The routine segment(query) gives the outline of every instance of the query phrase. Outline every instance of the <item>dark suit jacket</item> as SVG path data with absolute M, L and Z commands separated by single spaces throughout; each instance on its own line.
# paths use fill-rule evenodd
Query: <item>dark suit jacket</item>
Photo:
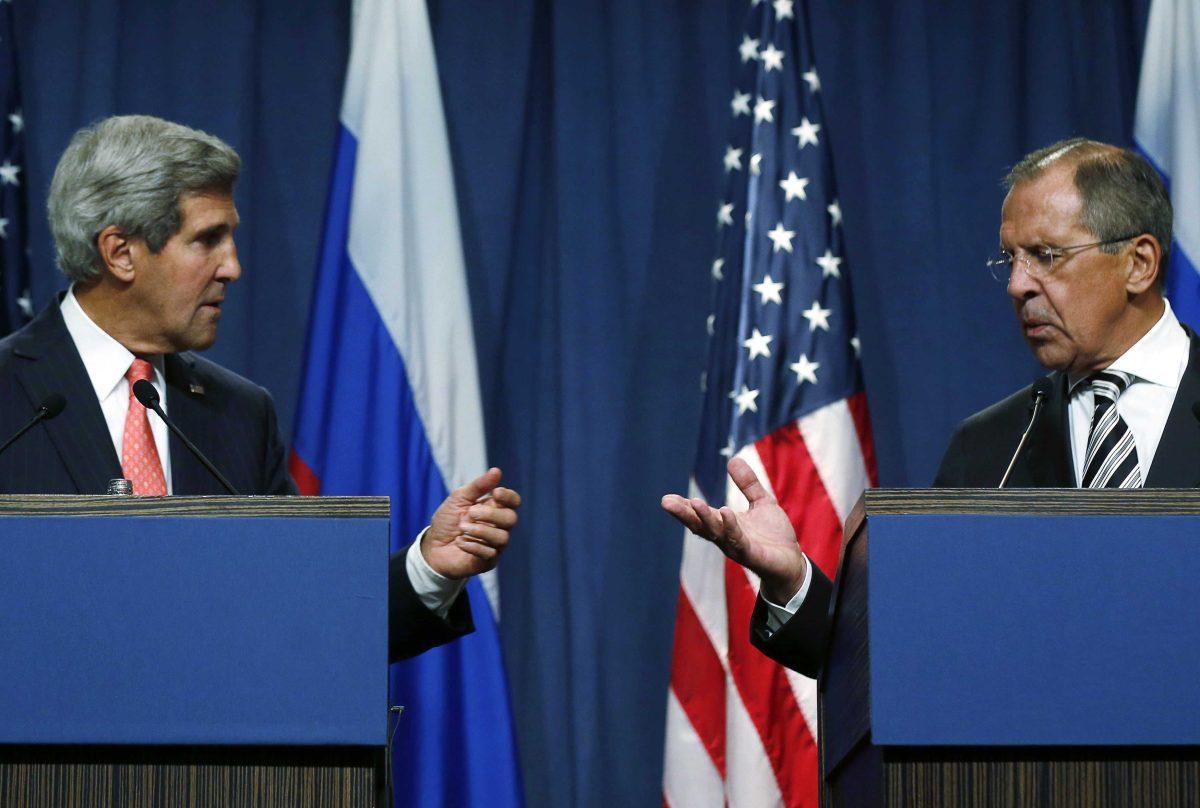
M 1029 421 L 1032 384 L 965 420 L 956 428 L 934 482 L 935 487 L 996 488 Z M 1200 422 L 1192 409 L 1200 400 L 1200 339 L 1187 328 L 1191 343 L 1189 359 L 1144 486 L 1170 489 L 1200 487 Z M 766 606 L 760 597 L 752 617 L 751 634 L 754 645 L 773 659 L 806 675 L 815 676 L 821 666 L 829 628 L 829 605 L 833 584 L 814 564 L 810 591 L 798 612 L 773 636 L 766 631 Z M 1066 373 L 1054 372 L 1049 377 L 1054 385 L 1023 452 L 1015 466 L 1007 487 L 1077 487 L 1070 443 Z
M 33 416 L 36 407 L 51 393 L 63 394 L 68 406 L 57 418 L 40 423 L 0 455 L 0 493 L 104 494 L 108 480 L 122 476 L 120 463 L 89 377 L 56 303 L 51 304 L 24 328 L 0 341 L 0 440 L 5 440 Z M 266 390 L 204 358 L 188 352 L 164 356 L 169 416 L 226 477 L 237 491 L 244 494 L 296 494 L 298 490 L 287 471 L 285 450 L 279 431 L 272 399 Z M 406 657 L 464 634 L 473 628 L 466 596 L 458 597 L 447 620 L 441 620 L 419 602 L 403 565 L 403 552 L 395 554 L 389 566 L 389 656 L 394 659 Z M 224 494 L 222 486 L 172 434 L 170 448 L 173 493 L 183 495 Z

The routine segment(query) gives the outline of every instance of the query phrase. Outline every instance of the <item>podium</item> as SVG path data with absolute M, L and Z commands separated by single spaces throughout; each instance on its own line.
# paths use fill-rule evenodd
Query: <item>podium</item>
M 1200 806 L 1200 490 L 1089 491 L 1052 489 L 996 491 L 943 489 L 867 491 L 848 519 L 831 609 L 832 626 L 827 662 L 819 681 L 820 760 L 823 806 Z
M 92 806 L 119 805 L 356 806 L 386 805 L 385 776 L 388 708 L 387 591 L 389 506 L 387 498 L 2 496 L 0 511 L 0 805 Z

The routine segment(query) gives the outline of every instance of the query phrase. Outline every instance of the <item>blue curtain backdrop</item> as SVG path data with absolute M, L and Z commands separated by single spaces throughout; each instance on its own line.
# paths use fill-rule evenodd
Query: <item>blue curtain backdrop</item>
M 527 496 L 521 525 L 502 567 L 503 628 L 530 805 L 657 805 L 680 532 L 657 511 L 660 493 L 684 489 L 696 433 L 709 275 L 737 34 L 746 3 L 619 0 L 429 1 L 455 164 L 492 459 Z M 891 486 L 928 484 L 954 422 L 1030 380 L 1037 370 L 1019 337 L 1003 290 L 988 277 L 980 259 L 996 247 L 1001 175 L 1024 151 L 1075 133 L 1128 144 L 1148 0 L 1000 0 L 988 3 L 946 3 L 935 0 L 813 0 L 811 18 L 839 184 L 882 482 Z M 290 424 L 347 50 L 349 0 L 190 3 L 173 0 L 16 1 L 28 133 L 35 302 L 42 306 L 58 286 L 42 209 L 53 164 L 75 128 L 110 113 L 147 112 L 208 129 L 232 142 L 247 164 L 236 198 L 244 221 L 238 237 L 245 273 L 229 297 L 214 358 L 274 390 L 284 424 Z

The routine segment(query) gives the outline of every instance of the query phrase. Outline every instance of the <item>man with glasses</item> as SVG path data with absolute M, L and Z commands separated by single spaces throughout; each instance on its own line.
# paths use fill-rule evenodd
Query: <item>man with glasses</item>
M 1172 205 L 1162 180 L 1150 164 L 1136 152 L 1076 137 L 1041 149 L 1023 158 L 1008 175 L 1000 231 L 1001 252 L 986 263 L 995 277 L 1007 285 L 1022 332 L 1039 362 L 1049 370 L 1044 406 L 1006 483 L 1014 487 L 1194 487 L 1200 478 L 1200 386 L 1200 340 L 1178 322 L 1163 294 L 1172 227 Z M 663 507 L 696 534 L 713 542 L 729 557 L 758 574 L 763 584 L 752 621 L 752 640 L 765 654 L 802 673 L 816 675 L 825 643 L 831 583 L 800 551 L 789 520 L 743 460 L 733 459 L 728 472 L 750 502 L 749 511 L 739 514 L 674 495 L 664 496 Z M 1029 422 L 1033 385 L 968 418 L 955 430 L 934 483 L 936 487 L 997 487 Z

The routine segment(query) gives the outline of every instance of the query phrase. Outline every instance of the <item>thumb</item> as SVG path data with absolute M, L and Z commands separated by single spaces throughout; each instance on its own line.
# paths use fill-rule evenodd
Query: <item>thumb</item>
M 451 496 L 469 503 L 473 503 L 492 491 L 501 480 L 502 474 L 500 468 L 492 467 L 488 471 L 454 491 Z

